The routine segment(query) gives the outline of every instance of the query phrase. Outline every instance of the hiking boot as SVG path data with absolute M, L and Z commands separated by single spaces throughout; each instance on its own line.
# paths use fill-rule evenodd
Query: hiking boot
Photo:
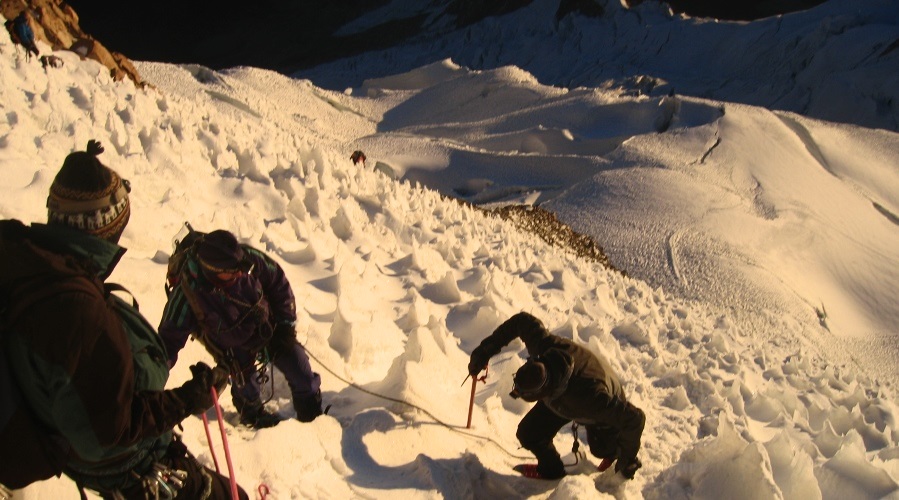
M 535 479 L 553 480 L 560 479 L 566 475 L 565 471 L 548 473 L 538 470 L 539 464 L 520 464 L 513 467 L 514 470 L 518 472 L 523 476 L 528 478 Z
M 272 413 L 265 409 L 261 402 L 257 402 L 254 404 L 248 404 L 239 409 L 240 419 L 240 424 L 258 429 L 273 427 L 283 420 L 280 416 Z
M 636 471 L 642 467 L 642 462 L 636 457 L 629 461 L 627 460 L 619 460 L 616 466 L 615 470 L 627 479 L 633 479 Z
M 322 409 L 322 400 L 321 393 L 317 392 L 315 395 L 300 399 L 296 397 L 294 399 L 294 405 L 297 415 L 297 419 L 302 422 L 310 422 L 327 411 Z

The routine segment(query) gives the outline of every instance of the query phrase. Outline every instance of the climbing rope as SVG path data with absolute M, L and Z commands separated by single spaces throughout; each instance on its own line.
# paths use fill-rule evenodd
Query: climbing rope
M 362 387 L 344 378 L 332 370 L 304 346 L 309 357 L 314 360 L 325 370 L 339 380 L 360 391 L 381 399 L 408 406 L 421 412 L 428 416 L 436 423 L 452 431 L 465 436 L 480 440 L 486 441 L 494 445 L 510 457 L 521 460 L 529 460 L 534 458 L 531 456 L 522 456 L 516 455 L 509 451 L 501 444 L 489 436 L 485 436 L 465 431 L 463 427 L 450 424 L 443 421 L 426 409 L 413 403 L 397 398 L 377 393 Z
M 205 411 L 201 415 L 205 430 L 207 441 L 216 471 L 217 473 L 221 473 L 214 447 L 210 431 L 209 421 Z

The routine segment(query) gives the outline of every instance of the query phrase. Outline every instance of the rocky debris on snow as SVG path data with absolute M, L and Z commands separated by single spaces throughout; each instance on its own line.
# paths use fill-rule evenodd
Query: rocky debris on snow
M 441 198 L 453 200 L 460 204 L 467 205 L 490 214 L 496 215 L 505 220 L 512 222 L 517 228 L 536 235 L 546 242 L 554 247 L 570 250 L 576 255 L 601 264 L 608 269 L 619 272 L 626 277 L 628 272 L 617 268 L 613 265 L 601 246 L 594 241 L 590 236 L 576 232 L 569 226 L 558 219 L 555 214 L 537 206 L 525 205 L 507 205 L 497 208 L 485 209 L 462 199 L 441 194 Z
M 521 229 L 534 234 L 553 246 L 572 250 L 575 254 L 588 260 L 600 263 L 609 269 L 621 271 L 614 267 L 602 248 L 589 236 L 575 232 L 569 226 L 558 220 L 555 214 L 539 207 L 516 205 L 509 205 L 488 211 L 506 220 L 510 221 Z

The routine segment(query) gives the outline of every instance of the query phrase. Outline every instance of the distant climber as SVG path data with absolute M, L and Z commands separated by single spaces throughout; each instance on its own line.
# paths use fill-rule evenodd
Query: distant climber
M 36 45 L 33 29 L 30 24 L 32 17 L 30 11 L 26 9 L 11 21 L 7 21 L 5 25 L 10 34 L 10 37 L 14 44 L 23 46 L 26 51 L 26 58 L 30 59 L 31 55 L 39 56 L 40 52 Z
M 366 156 L 361 150 L 357 150 L 352 153 L 350 158 L 355 166 L 359 165 L 360 163 L 363 168 L 365 167 Z

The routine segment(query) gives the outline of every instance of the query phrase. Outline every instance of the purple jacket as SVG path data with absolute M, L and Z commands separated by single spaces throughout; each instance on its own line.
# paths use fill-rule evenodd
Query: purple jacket
M 253 265 L 252 271 L 238 279 L 233 285 L 223 289 L 213 286 L 203 275 L 195 258 L 189 258 L 186 267 L 188 279 L 183 279 L 180 285 L 173 290 L 164 309 L 159 329 L 171 364 L 176 363 L 178 354 L 191 334 L 198 336 L 205 333 L 212 344 L 221 351 L 236 349 L 254 352 L 261 350 L 271 339 L 274 326 L 280 323 L 292 323 L 296 321 L 295 299 L 290 285 L 282 268 L 273 260 L 258 250 L 243 244 L 246 257 Z M 191 305 L 191 301 L 195 301 L 200 310 L 198 314 Z M 186 292 L 182 287 L 191 287 Z

